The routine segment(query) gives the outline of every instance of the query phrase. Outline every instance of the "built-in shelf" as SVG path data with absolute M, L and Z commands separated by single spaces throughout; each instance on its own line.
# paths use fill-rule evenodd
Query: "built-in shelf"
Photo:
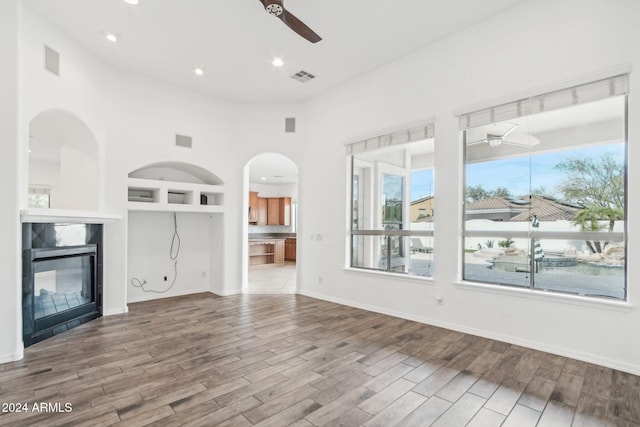
M 180 182 L 165 181 L 136 178 L 128 178 L 128 211 L 160 211 L 206 213 L 222 213 L 224 209 L 224 187 L 220 185 L 215 185 Z

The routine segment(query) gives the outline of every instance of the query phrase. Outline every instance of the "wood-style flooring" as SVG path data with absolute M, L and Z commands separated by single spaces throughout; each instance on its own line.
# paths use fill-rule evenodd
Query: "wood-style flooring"
M 16 411 L 15 403 L 27 412 L 0 413 L 0 424 L 11 426 L 217 426 L 429 426 L 640 426 L 640 377 L 599 366 L 457 332 L 296 295 L 246 295 L 217 297 L 209 293 L 131 304 L 129 314 L 101 318 L 26 349 L 24 360 L 0 365 L 0 409 Z

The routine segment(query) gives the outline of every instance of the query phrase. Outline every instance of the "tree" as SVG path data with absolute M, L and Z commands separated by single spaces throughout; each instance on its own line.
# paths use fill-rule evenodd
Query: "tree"
M 565 178 L 558 188 L 566 200 L 583 205 L 588 208 L 592 207 L 624 209 L 624 166 L 622 162 L 615 159 L 608 153 L 599 158 L 576 158 L 565 160 L 554 167 L 565 174 Z
M 501 197 L 508 198 L 512 197 L 512 195 L 508 189 L 504 187 L 499 187 L 494 190 L 490 192 L 492 198 L 493 197 Z
M 576 158 L 567 160 L 557 164 L 555 168 L 565 173 L 565 179 L 559 187 L 566 200 L 585 206 L 576 215 L 574 223 L 580 227 L 581 231 L 599 231 L 605 229 L 612 233 L 615 225 L 615 220 L 624 220 L 624 165 L 607 154 L 599 158 Z M 586 245 L 592 253 L 602 253 L 609 242 L 591 241 L 586 241 Z M 608 225 L 602 225 L 600 221 L 607 221 Z
M 492 197 L 490 191 L 485 190 L 482 186 L 479 185 L 475 186 L 467 186 L 466 191 L 466 202 L 474 202 Z
M 482 186 L 479 185 L 475 186 L 467 186 L 466 191 L 466 202 L 474 202 L 485 199 L 495 197 L 503 197 L 508 198 L 513 196 L 508 189 L 504 187 L 499 187 L 494 190 L 485 190 Z

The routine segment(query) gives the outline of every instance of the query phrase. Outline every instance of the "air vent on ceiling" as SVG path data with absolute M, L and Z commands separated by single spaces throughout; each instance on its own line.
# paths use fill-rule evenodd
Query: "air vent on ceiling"
M 60 75 L 60 56 L 58 52 L 54 50 L 47 46 L 45 46 L 45 50 L 44 61 L 45 69 L 58 76 Z
M 192 146 L 192 137 L 178 134 L 176 134 L 176 143 L 175 141 L 176 146 L 186 147 L 187 148 L 191 148 Z
M 288 133 L 293 133 L 295 132 L 296 120 L 295 118 L 285 118 L 285 132 Z
M 316 77 L 312 74 L 302 70 L 298 72 L 291 76 L 293 79 L 303 83 L 307 82 L 310 80 L 315 78 Z

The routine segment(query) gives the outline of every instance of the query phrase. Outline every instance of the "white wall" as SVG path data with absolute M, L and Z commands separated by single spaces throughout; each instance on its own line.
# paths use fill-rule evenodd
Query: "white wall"
M 0 132 L 3 142 L 2 146 L 3 150 L 0 160 L 0 195 L 0 234 L 3 240 L 0 250 L 0 270 L 4 276 L 0 287 L 0 322 L 2 329 L 0 336 L 0 363 L 17 359 L 22 357 L 21 314 L 21 292 L 19 292 L 21 276 L 20 249 L 20 233 L 18 212 L 18 194 L 19 184 L 17 179 L 20 161 L 19 145 L 20 131 L 18 126 L 19 120 L 19 96 L 18 92 L 19 74 L 18 48 L 19 44 L 19 24 L 20 2 L 16 0 L 0 1 L 0 53 L 3 59 L 0 69 Z
M 629 280 L 629 303 L 609 304 L 558 295 L 542 295 L 496 287 L 459 284 L 459 265 L 461 218 L 461 150 L 454 111 L 496 99 L 529 94 L 532 88 L 547 86 L 624 63 L 640 66 L 640 30 L 635 21 L 640 14 L 640 3 L 632 0 L 541 0 L 526 3 L 366 75 L 312 101 L 307 112 L 313 119 L 301 169 L 300 192 L 304 200 L 300 214 L 306 224 L 313 224 L 297 239 L 304 259 L 313 259 L 314 263 L 302 263 L 299 287 L 303 293 L 554 352 L 634 372 L 640 374 L 640 342 L 632 339 L 640 322 L 640 314 L 635 307 L 638 292 L 634 280 Z M 344 144 L 435 116 L 435 190 L 438 208 L 435 212 L 435 280 L 404 280 L 360 272 L 345 271 L 348 185 Z M 640 104 L 634 101 L 634 88 L 640 87 L 640 76 L 632 72 L 629 118 L 629 193 L 635 194 L 640 155 L 634 143 L 640 131 Z M 640 208 L 637 197 L 629 197 L 629 258 L 640 257 L 637 243 Z M 629 278 L 637 277 L 639 266 L 628 263 Z M 345 173 L 327 173 L 328 167 L 344 167 Z M 323 240 L 310 240 L 310 233 L 322 233 Z M 334 209 L 326 209 L 328 199 L 335 203 Z M 435 300 L 443 296 L 442 306 Z
M 174 222 L 173 213 L 165 212 L 129 212 L 128 217 L 129 230 L 127 247 L 128 251 L 127 262 L 128 273 L 127 302 L 133 302 L 208 291 L 211 269 L 209 254 L 212 252 L 211 241 L 208 237 L 211 233 L 210 215 L 183 213 L 176 213 L 178 237 L 174 238 Z M 141 282 L 146 281 L 144 288 L 147 292 L 131 283 L 134 278 Z M 176 277 L 174 263 L 170 254 L 178 260 Z
M 89 211 L 98 209 L 98 185 L 96 177 L 98 168 L 97 156 L 93 154 L 72 147 L 62 146 L 60 149 L 60 171 L 59 186 L 56 190 L 57 196 L 55 202 L 52 196 L 52 205 L 56 204 L 67 209 L 72 209 Z

